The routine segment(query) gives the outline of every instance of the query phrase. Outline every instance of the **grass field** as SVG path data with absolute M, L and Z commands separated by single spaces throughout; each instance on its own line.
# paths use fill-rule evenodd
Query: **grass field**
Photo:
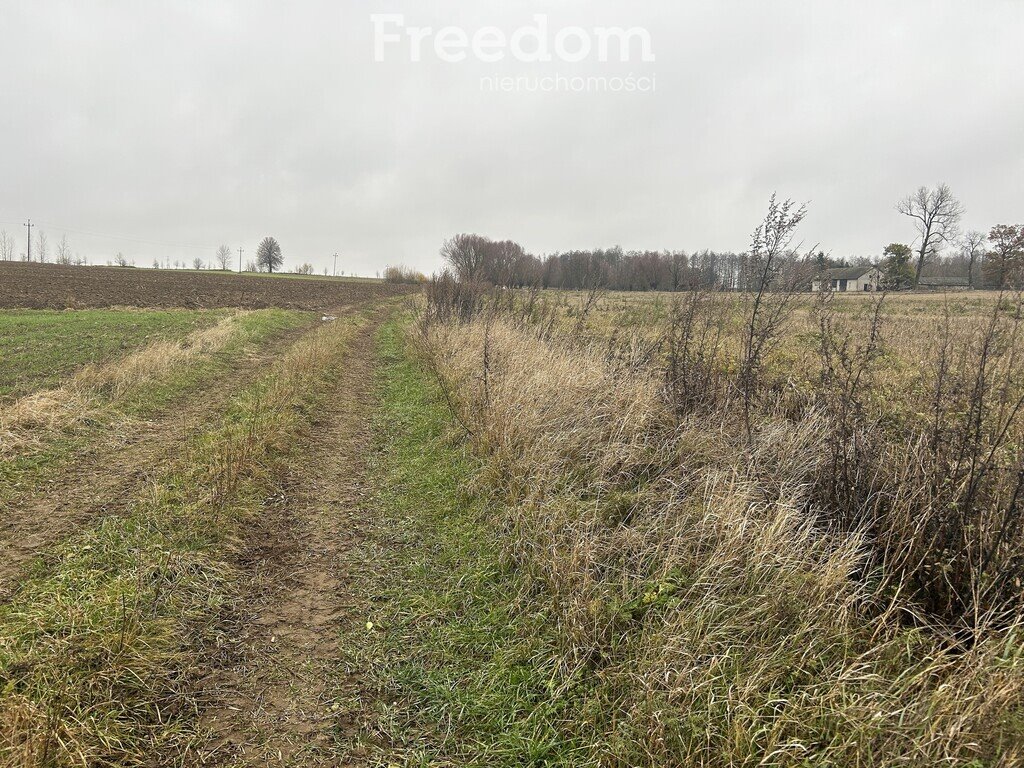
M 54 386 L 85 364 L 106 362 L 155 340 L 179 339 L 190 332 L 213 324 L 225 314 L 219 311 L 199 312 L 177 310 L 163 311 L 120 311 L 90 310 L 70 313 L 55 311 L 0 311 L 0 403 L 41 388 Z
M 5 311 L 0 420 L 0 766 L 315 766 L 1014 765 L 1024 758 L 1024 650 L 1020 645 L 1018 479 L 1023 451 L 1020 304 L 1013 295 L 798 298 L 763 337 L 749 297 L 727 294 L 448 293 L 435 284 L 425 300 L 373 294 L 317 312 L 275 309 Z M 764 354 L 750 363 L 751 327 Z
M 80 440 L 154 414 L 177 396 L 191 394 L 226 371 L 252 348 L 313 320 L 299 313 L 276 310 L 241 313 L 218 311 L 188 312 L 90 311 L 75 312 L 7 311 L 0 319 L 13 330 L 0 370 L 15 396 L 0 402 L 0 472 L 11 480 L 18 466 L 37 468 L 74 448 Z

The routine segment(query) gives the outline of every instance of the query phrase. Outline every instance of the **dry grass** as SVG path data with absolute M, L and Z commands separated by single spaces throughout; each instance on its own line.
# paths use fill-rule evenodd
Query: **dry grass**
M 549 327 L 581 327 L 578 304 L 565 303 L 564 320 L 536 323 L 489 314 L 458 323 L 458 312 L 426 324 L 418 338 L 464 428 L 487 463 L 483 483 L 501 499 L 494 522 L 505 557 L 526 574 L 529 587 L 519 598 L 526 611 L 547 613 L 557 629 L 561 687 L 553 695 L 587 689 L 586 717 L 564 729 L 590 745 L 587 759 L 609 765 L 912 765 L 1019 764 L 1023 759 L 1024 670 L 1017 613 L 981 612 L 952 626 L 920 599 L 939 587 L 906 568 L 935 568 L 961 550 L 934 548 L 935 527 L 921 526 L 924 537 L 898 515 L 930 511 L 934 519 L 964 495 L 914 493 L 923 477 L 902 470 L 923 454 L 900 452 L 900 437 L 929 387 L 951 385 L 938 418 L 954 434 L 972 400 L 980 338 L 998 339 L 999 352 L 986 370 L 985 431 L 999 420 L 1000 382 L 1012 382 L 1016 327 L 1014 318 L 984 310 L 935 333 L 946 313 L 931 297 L 900 308 L 910 318 L 925 301 L 941 309 L 888 340 L 882 354 L 865 342 L 872 320 L 866 303 L 849 312 L 806 309 L 794 319 L 760 381 L 755 425 L 748 435 L 736 410 L 734 319 L 743 302 L 722 316 L 723 351 L 716 364 L 721 397 L 681 411 L 665 388 L 663 348 L 653 352 L 649 325 L 634 336 L 606 327 L 599 311 L 584 318 L 590 342 L 548 331 Z M 843 411 L 824 406 L 817 396 L 842 390 L 860 365 L 867 371 L 841 401 L 851 414 L 850 446 L 867 435 L 887 449 L 862 462 L 882 490 L 904 489 L 885 509 L 884 528 L 832 517 L 819 483 L 830 472 Z M 933 376 L 936 344 L 958 352 L 966 374 Z M 821 335 L 829 334 L 846 353 L 833 357 L 834 380 L 826 386 L 821 375 Z M 915 564 L 887 556 L 903 544 L 929 555 Z M 1006 503 L 1003 480 L 993 481 L 985 504 Z M 927 481 L 949 464 L 945 458 L 928 465 Z M 889 535 L 881 561 L 872 536 Z M 965 549 L 988 538 L 960 533 Z M 866 395 L 860 380 L 882 385 Z M 894 400 L 909 381 L 919 386 Z M 952 436 L 937 453 L 961 442 Z

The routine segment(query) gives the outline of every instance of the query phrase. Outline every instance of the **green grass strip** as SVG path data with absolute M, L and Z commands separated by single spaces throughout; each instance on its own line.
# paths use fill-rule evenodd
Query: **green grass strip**
M 573 764 L 580 745 L 564 726 L 578 700 L 560 692 L 563 686 L 551 664 L 544 615 L 524 615 L 512 602 L 521 589 L 514 572 L 500 563 L 488 524 L 485 498 L 470 491 L 479 466 L 455 431 L 435 385 L 407 350 L 401 324 L 384 325 L 378 339 L 381 361 L 381 404 L 376 424 L 380 445 L 373 474 L 384 484 L 380 496 L 389 538 L 375 556 L 392 559 L 388 581 L 368 587 L 379 609 L 368 618 L 375 627 L 346 639 L 354 663 L 367 665 L 380 693 L 363 748 L 387 753 L 389 762 L 407 765 L 555 766 Z
M 0 403 L 39 389 L 56 386 L 76 369 L 87 363 L 107 362 L 156 340 L 180 339 L 192 331 L 208 327 L 227 316 L 228 310 L 197 311 L 189 310 L 98 310 L 68 311 L 44 310 L 0 310 Z

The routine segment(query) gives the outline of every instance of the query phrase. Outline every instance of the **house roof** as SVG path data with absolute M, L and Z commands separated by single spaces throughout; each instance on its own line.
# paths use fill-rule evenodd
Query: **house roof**
M 833 268 L 824 270 L 821 275 L 824 279 L 833 280 L 839 279 L 854 280 L 877 268 L 871 265 L 861 265 L 863 266 Z
M 965 287 L 969 286 L 969 281 L 967 277 L 946 276 L 937 276 L 927 277 L 923 276 L 918 280 L 918 285 L 923 286 L 942 286 Z

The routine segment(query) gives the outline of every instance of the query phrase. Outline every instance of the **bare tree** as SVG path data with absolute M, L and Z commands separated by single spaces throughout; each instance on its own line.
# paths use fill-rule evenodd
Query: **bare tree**
M 203 260 L 199 257 L 195 257 L 193 261 L 193 269 L 197 270 L 201 270 L 204 268 L 204 264 Z
M 114 264 L 119 267 L 128 267 L 128 261 L 126 257 L 119 251 L 114 257 Z
M 441 256 L 450 264 L 455 271 L 459 279 L 470 282 L 481 279 L 486 262 L 489 248 L 494 244 L 488 238 L 475 234 L 458 234 L 444 242 L 440 251 Z
M 63 235 L 56 248 L 56 263 L 63 265 L 70 265 L 72 262 L 72 252 L 66 235 Z
M 232 252 L 228 246 L 223 244 L 218 247 L 216 254 L 216 262 L 221 270 L 228 270 L 232 259 Z
M 897 204 L 896 209 L 899 213 L 914 219 L 919 238 L 918 254 L 915 272 L 915 285 L 919 282 L 922 270 L 926 263 L 935 256 L 944 244 L 951 244 L 958 235 L 959 222 L 964 212 L 963 206 L 953 195 L 947 184 L 939 184 L 933 191 L 923 186 L 914 194 L 907 197 Z
M 14 239 L 5 229 L 0 231 L 0 260 L 7 261 L 11 261 L 14 255 L 15 245 Z
M 986 238 L 984 233 L 974 230 L 969 230 L 963 236 L 961 240 L 961 253 L 964 259 L 968 260 L 968 282 L 971 287 L 975 286 L 976 282 L 975 267 L 980 257 L 983 256 L 985 250 L 984 245 Z
M 483 267 L 484 277 L 494 285 L 511 286 L 514 282 L 516 267 L 524 256 L 524 248 L 511 240 L 497 242 L 490 242 L 484 250 L 484 263 Z
M 689 259 L 687 255 L 684 251 L 675 251 L 670 256 L 670 269 L 671 287 L 673 291 L 678 291 L 683 284 L 684 276 L 689 272 Z
M 37 256 L 39 263 L 46 263 L 48 258 L 48 240 L 44 232 L 40 230 L 37 235 L 37 242 L 36 246 L 37 252 Z
M 260 243 L 257 249 L 257 264 L 260 269 L 272 273 L 276 270 L 280 270 L 283 264 L 283 256 L 281 247 L 274 237 L 265 237 Z

